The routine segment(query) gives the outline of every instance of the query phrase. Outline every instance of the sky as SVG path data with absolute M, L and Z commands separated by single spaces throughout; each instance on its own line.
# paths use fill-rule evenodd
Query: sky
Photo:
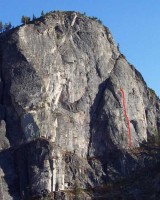
M 94 16 L 98 18 L 102 21 L 104 25 L 108 27 L 112 33 L 113 37 L 115 41 L 119 45 L 121 52 L 126 56 L 127 60 L 137 68 L 142 74 L 148 86 L 155 90 L 156 94 L 160 97 L 160 56 L 159 58 L 160 50 L 160 0 L 28 0 L 24 1 L 20 0 L 0 0 L 0 21 L 7 22 L 11 22 L 15 26 L 20 25 L 21 17 L 22 15 L 26 15 L 32 17 L 33 13 L 36 17 L 40 16 L 42 10 L 45 12 L 56 10 L 66 10 L 84 12 L 89 16 Z

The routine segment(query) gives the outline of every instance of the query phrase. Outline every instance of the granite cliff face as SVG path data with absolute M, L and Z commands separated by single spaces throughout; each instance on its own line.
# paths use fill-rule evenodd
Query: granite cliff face
M 81 14 L 73 12 L 54 12 L 27 25 L 22 26 L 0 35 L 0 158 L 0 200 L 41 199 L 68 199 L 112 199 L 112 188 L 108 191 L 108 185 L 114 184 L 123 179 L 127 180 L 142 171 L 154 171 L 158 169 L 160 158 L 159 150 L 160 138 L 160 102 L 157 96 L 148 88 L 141 75 L 125 58 L 120 52 L 113 40 L 110 31 L 98 22 Z M 144 199 L 144 189 L 139 186 L 131 186 L 122 194 L 131 195 L 132 199 L 137 199 L 137 189 L 139 199 Z M 154 185 L 152 194 L 148 199 L 157 198 L 159 191 L 153 177 Z

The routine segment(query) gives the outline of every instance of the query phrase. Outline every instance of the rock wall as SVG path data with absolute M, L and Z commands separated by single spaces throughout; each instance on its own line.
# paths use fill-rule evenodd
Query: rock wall
M 83 189 L 96 187 L 129 175 L 141 167 L 147 167 L 151 164 L 156 165 L 158 158 L 154 156 L 147 157 L 143 155 L 139 157 L 135 156 L 134 150 L 141 150 L 142 144 L 155 146 L 159 145 L 160 117 L 160 102 L 156 95 L 148 88 L 141 75 L 125 58 L 120 52 L 113 40 L 110 31 L 97 21 L 75 12 L 54 12 L 33 22 L 19 27 L 0 35 L 0 121 L 0 165 L 1 169 L 0 190 L 1 200 L 8 200 L 12 199 L 16 200 L 44 196 L 48 194 L 55 194 L 55 199 L 61 199 L 57 195 L 63 196 L 58 191 L 68 191 L 73 192 L 77 187 Z M 128 124 L 126 120 L 122 99 L 121 88 L 124 92 L 127 113 L 130 124 L 132 146 L 129 145 L 128 136 Z M 65 195 L 63 199 L 69 199 Z M 80 199 L 88 198 L 84 196 Z

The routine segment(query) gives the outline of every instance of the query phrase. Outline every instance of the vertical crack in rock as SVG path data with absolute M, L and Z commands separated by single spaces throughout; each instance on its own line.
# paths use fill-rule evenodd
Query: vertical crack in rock
M 128 128 L 127 126 L 128 130 L 128 138 L 129 148 L 133 147 L 132 146 L 131 132 L 130 127 L 130 121 L 128 116 L 127 113 L 126 103 L 124 90 L 121 88 L 120 89 L 122 96 L 122 101 L 124 112 L 124 113 L 127 123 Z

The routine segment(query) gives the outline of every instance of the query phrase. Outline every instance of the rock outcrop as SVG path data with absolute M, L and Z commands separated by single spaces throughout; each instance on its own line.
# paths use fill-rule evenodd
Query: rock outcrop
M 112 199 L 112 196 L 103 196 L 101 191 L 107 191 L 108 184 L 115 184 L 145 170 L 151 171 L 159 166 L 160 156 L 159 152 L 160 138 L 160 101 L 152 90 L 148 88 L 140 73 L 130 64 L 120 52 L 113 40 L 110 31 L 97 21 L 75 12 L 53 12 L 26 25 L 21 26 L 0 35 L 0 140 L 0 200 L 41 199 L 79 199 Z M 133 199 L 137 199 L 137 190 L 141 192 L 138 198 L 142 199 L 143 188 L 139 189 L 132 185 L 127 191 Z M 154 195 L 159 194 L 156 183 L 155 189 Z

